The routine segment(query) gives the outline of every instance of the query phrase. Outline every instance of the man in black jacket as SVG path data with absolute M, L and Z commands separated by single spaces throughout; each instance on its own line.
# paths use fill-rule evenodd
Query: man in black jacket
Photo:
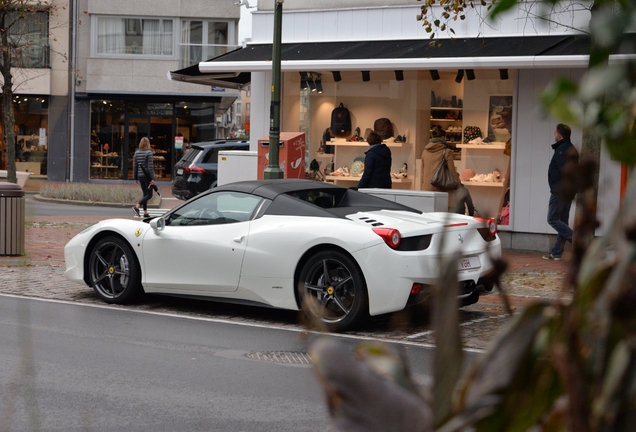
M 391 171 L 392 158 L 390 149 L 383 143 L 379 135 L 375 132 L 371 132 L 367 138 L 367 141 L 370 147 L 365 153 L 364 171 L 357 188 L 392 188 Z
M 563 252 L 566 241 L 572 242 L 572 230 L 568 225 L 570 208 L 573 199 L 569 197 L 563 197 L 559 190 L 563 169 L 569 162 L 578 162 L 578 152 L 570 141 L 571 131 L 570 127 L 564 124 L 558 124 L 554 133 L 555 138 L 555 142 L 552 146 L 554 153 L 549 166 L 548 173 L 548 180 L 550 191 L 550 197 L 548 211 L 547 221 L 557 232 L 557 237 L 556 242 L 550 254 L 543 256 L 543 259 L 550 260 L 560 260 Z

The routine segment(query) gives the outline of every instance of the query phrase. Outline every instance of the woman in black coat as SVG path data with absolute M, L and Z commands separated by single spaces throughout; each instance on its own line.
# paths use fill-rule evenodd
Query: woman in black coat
M 391 173 L 392 158 L 390 149 L 383 143 L 379 135 L 375 132 L 371 132 L 366 140 L 371 147 L 365 153 L 364 172 L 358 184 L 358 188 L 392 188 Z

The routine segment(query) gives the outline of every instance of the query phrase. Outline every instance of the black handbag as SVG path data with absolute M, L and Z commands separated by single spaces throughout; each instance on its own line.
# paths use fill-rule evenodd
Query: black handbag
M 447 162 L 445 156 L 446 149 L 444 149 L 440 163 L 434 172 L 431 178 L 431 184 L 436 187 L 440 189 L 445 191 L 454 190 L 459 187 L 459 179 L 452 173 L 448 167 Z

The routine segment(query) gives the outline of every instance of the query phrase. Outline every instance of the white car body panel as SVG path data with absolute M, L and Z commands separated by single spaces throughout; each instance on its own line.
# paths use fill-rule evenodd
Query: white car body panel
M 204 295 L 216 292 L 232 292 L 237 290 L 250 222 L 241 222 L 231 224 L 203 226 L 167 226 L 161 231 L 147 230 L 142 241 L 143 261 L 142 268 L 147 269 L 142 274 L 142 283 L 146 292 L 170 292 L 174 289 L 182 289 L 191 294 L 200 294 Z
M 470 217 L 444 213 L 417 214 L 405 211 L 382 210 L 351 214 L 346 218 L 266 215 L 248 222 L 201 226 L 168 226 L 161 230 L 155 230 L 141 220 L 113 219 L 100 222 L 74 237 L 65 247 L 66 275 L 69 280 L 84 284 L 84 261 L 90 252 L 87 247 L 93 237 L 107 231 L 124 238 L 136 253 L 141 267 L 143 289 L 147 292 L 181 295 L 206 296 L 256 302 L 273 307 L 298 310 L 294 286 L 300 261 L 306 253 L 314 248 L 324 247 L 341 249 L 353 257 L 362 271 L 368 288 L 369 314 L 374 315 L 402 310 L 406 305 L 414 283 L 433 285 L 438 281 L 440 262 L 460 252 L 461 257 L 472 257 L 471 265 L 478 263 L 479 267 L 465 270 L 458 270 L 459 281 L 477 280 L 493 268 L 490 256 L 501 257 L 501 246 L 499 238 L 486 243 L 475 228 L 484 226 Z M 372 229 L 374 225 L 399 229 L 403 237 L 433 234 L 431 245 L 424 250 L 406 252 L 391 249 Z

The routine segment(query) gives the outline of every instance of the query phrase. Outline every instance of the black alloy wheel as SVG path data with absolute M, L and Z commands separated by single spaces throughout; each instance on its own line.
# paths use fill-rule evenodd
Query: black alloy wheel
M 90 253 L 89 270 L 90 283 L 98 295 L 108 303 L 121 304 L 130 303 L 143 293 L 141 282 L 141 274 L 139 264 L 136 256 L 129 245 L 123 239 L 113 236 L 108 236 L 99 240 Z
M 304 310 L 307 315 L 321 320 L 324 325 L 331 331 L 340 331 L 352 328 L 368 315 L 368 295 L 365 281 L 361 271 L 355 261 L 340 251 L 322 251 L 310 257 L 304 265 L 300 274 L 300 296 Z

